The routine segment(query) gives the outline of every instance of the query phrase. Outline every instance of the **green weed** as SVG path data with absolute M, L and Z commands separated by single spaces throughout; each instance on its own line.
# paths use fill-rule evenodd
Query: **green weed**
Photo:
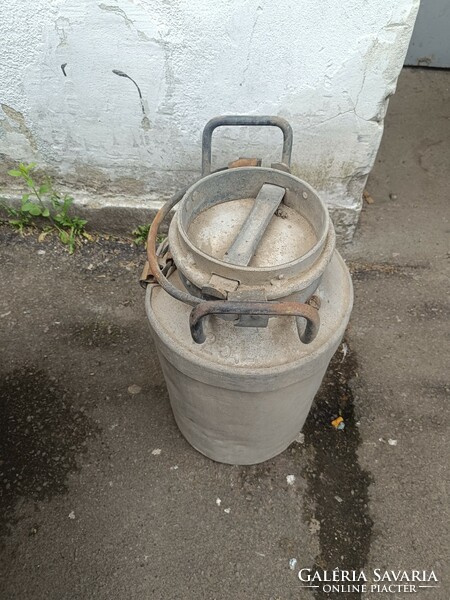
M 66 194 L 62 196 L 56 192 L 50 179 L 46 176 L 43 184 L 38 184 L 33 177 L 33 171 L 36 166 L 35 162 L 27 165 L 20 163 L 18 168 L 7 172 L 13 177 L 20 178 L 25 182 L 28 191 L 22 195 L 20 207 L 16 208 L 0 203 L 8 215 L 8 223 L 22 235 L 26 228 L 36 227 L 42 229 L 39 239 L 40 241 L 51 232 L 56 232 L 61 242 L 67 247 L 71 255 L 83 239 L 93 239 L 85 230 L 86 220 L 70 215 L 70 209 L 73 203 L 73 198 Z M 43 226 L 39 227 L 44 222 Z
M 141 225 L 137 226 L 135 230 L 134 229 L 132 233 L 133 237 L 133 240 L 136 245 L 142 245 L 146 246 L 146 244 L 150 227 L 150 224 L 143 224 L 145 225 Z
M 145 225 L 140 225 L 136 227 L 136 229 L 132 231 L 133 240 L 136 245 L 144 245 L 144 247 L 147 247 L 147 240 L 151 224 L 143 224 Z M 162 234 L 158 234 L 156 238 L 157 245 L 166 239 L 167 235 Z

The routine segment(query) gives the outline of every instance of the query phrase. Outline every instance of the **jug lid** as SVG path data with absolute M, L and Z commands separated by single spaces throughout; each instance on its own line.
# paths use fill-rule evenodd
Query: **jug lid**
M 170 227 L 169 236 L 170 250 L 183 282 L 190 292 L 210 298 L 231 299 L 237 290 L 246 291 L 249 297 L 274 299 L 296 294 L 298 298 L 312 294 L 334 250 L 335 240 L 334 231 L 326 208 L 316 192 L 307 183 L 288 173 L 274 169 L 258 167 L 243 167 L 209 175 L 196 183 L 185 194 Z

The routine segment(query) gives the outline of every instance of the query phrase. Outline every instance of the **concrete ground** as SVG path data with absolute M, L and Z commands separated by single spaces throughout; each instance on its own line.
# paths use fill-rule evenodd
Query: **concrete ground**
M 304 442 L 296 442 L 281 455 L 261 465 L 246 467 L 218 465 L 189 447 L 174 424 L 161 371 L 147 328 L 142 291 L 136 280 L 145 255 L 125 241 L 103 240 L 86 245 L 72 258 L 51 239 L 39 244 L 35 236 L 20 238 L 5 227 L 0 229 L 2 296 L 0 300 L 1 361 L 0 402 L 1 567 L 0 597 L 4 600 L 142 599 L 169 600 L 271 600 L 373 597 L 368 593 L 324 593 L 319 589 L 302 589 L 295 572 L 301 567 L 364 569 L 369 578 L 373 569 L 435 570 L 438 587 L 418 589 L 415 598 L 448 600 L 449 505 L 446 494 L 449 449 L 447 356 L 448 352 L 447 250 L 450 146 L 450 71 L 405 70 L 390 104 L 382 146 L 367 187 L 374 202 L 365 204 L 356 240 L 343 251 L 354 275 L 355 305 L 346 342 L 339 348 L 304 430 Z M 346 430 L 337 432 L 329 423 L 339 411 L 345 416 Z M 295 485 L 287 485 L 286 475 L 295 475 Z M 297 560 L 296 570 L 288 568 L 292 558 Z M 386 594 L 389 598 L 403 598 L 405 594 Z

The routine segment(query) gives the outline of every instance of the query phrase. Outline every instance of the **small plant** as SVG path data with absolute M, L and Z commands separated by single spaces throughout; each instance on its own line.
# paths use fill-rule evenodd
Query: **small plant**
M 33 163 L 27 165 L 20 163 L 18 169 L 11 170 L 7 173 L 13 177 L 21 178 L 30 190 L 22 195 L 20 207 L 16 208 L 1 203 L 9 217 L 8 223 L 23 234 L 25 228 L 36 226 L 36 218 L 40 217 L 48 220 L 49 225 L 45 226 L 39 238 L 41 240 L 52 231 L 56 231 L 61 242 L 68 247 L 68 251 L 72 255 L 82 238 L 93 239 L 85 230 L 86 220 L 70 215 L 69 211 L 74 199 L 68 195 L 61 196 L 54 189 L 51 181 L 47 176 L 44 183 L 40 185 L 33 179 L 32 172 L 37 164 Z
M 131 233 L 134 237 L 133 241 L 137 245 L 144 245 L 144 247 L 147 247 L 147 241 L 150 228 L 152 224 L 143 224 L 145 225 L 140 225 Z M 167 235 L 163 234 L 157 234 L 156 241 L 158 245 L 162 243 L 166 239 Z
M 146 244 L 150 227 L 150 224 L 143 224 L 145 225 L 140 225 L 134 230 L 133 230 L 132 234 L 134 237 L 133 241 L 137 245 L 142 245 L 146 246 Z

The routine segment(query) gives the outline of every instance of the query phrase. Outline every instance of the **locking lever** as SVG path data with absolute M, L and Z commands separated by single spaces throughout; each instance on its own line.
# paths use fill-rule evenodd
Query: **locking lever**
M 223 261 L 234 265 L 247 266 L 254 255 L 272 217 L 282 200 L 286 192 L 285 188 L 276 185 L 265 183 L 261 188 L 254 202 L 253 206 L 242 227 L 232 244 L 223 257 Z

